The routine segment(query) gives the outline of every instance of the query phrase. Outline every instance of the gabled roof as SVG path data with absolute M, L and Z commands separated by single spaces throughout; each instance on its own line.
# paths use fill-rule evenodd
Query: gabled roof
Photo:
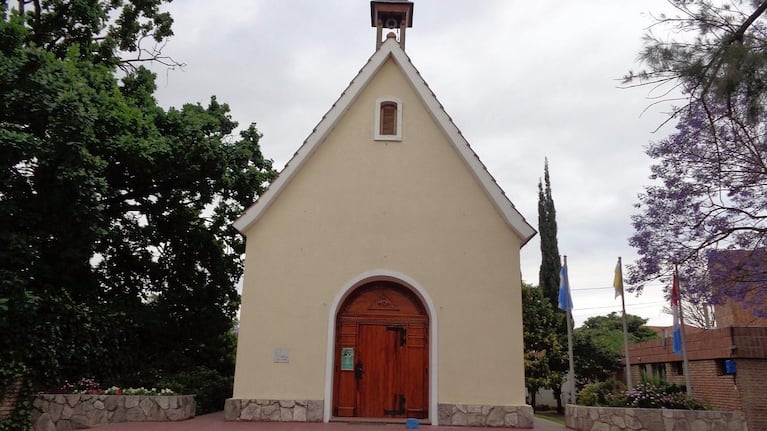
M 517 234 L 524 244 L 532 238 L 537 232 L 516 209 L 465 139 L 414 66 L 407 55 L 394 38 L 388 38 L 372 56 L 311 133 L 277 177 L 253 205 L 245 211 L 243 215 L 234 222 L 234 227 L 242 233 L 249 229 L 271 205 L 317 148 L 326 138 L 379 69 L 390 57 L 399 66 L 439 126 L 444 130 L 450 142 L 461 156 L 509 227 Z

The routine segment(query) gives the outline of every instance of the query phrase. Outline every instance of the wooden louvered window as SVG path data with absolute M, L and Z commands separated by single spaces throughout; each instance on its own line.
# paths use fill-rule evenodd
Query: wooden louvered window
M 394 102 L 385 102 L 380 104 L 380 116 L 379 135 L 397 135 L 397 104 Z
M 375 113 L 374 140 L 381 141 L 402 141 L 403 114 L 401 101 L 394 97 L 383 97 L 376 100 Z

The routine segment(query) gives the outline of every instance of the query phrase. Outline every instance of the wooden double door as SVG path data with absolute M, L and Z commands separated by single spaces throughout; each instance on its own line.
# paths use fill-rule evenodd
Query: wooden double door
M 428 418 L 428 316 L 419 298 L 405 287 L 394 282 L 382 281 L 367 284 L 356 289 L 343 304 L 337 317 L 336 328 L 333 415 L 340 417 L 398 418 L 410 417 L 417 418 Z

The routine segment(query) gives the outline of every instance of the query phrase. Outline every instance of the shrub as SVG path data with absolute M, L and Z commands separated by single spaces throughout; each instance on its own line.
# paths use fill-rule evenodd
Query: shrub
M 584 386 L 584 388 L 579 392 L 577 396 L 577 400 L 578 404 L 586 406 L 598 406 L 598 388 L 599 382 L 594 383 L 590 383 Z
M 171 375 L 159 382 L 161 387 L 166 387 L 178 393 L 196 395 L 195 399 L 196 403 L 196 415 L 223 410 L 226 399 L 232 397 L 233 377 L 221 374 L 220 372 L 204 367 L 199 367 L 191 370 L 184 371 Z
M 611 379 L 606 381 L 587 384 L 578 394 L 578 403 L 582 405 L 591 406 L 625 406 L 625 386 L 622 382 L 615 379 Z
M 685 392 L 685 387 L 681 385 L 671 384 L 664 381 L 652 381 L 648 380 L 643 382 L 626 392 L 627 406 L 639 408 L 663 408 L 676 409 L 705 410 L 709 408 L 704 403 L 689 396 Z
M 155 388 L 147 389 L 143 387 L 135 388 L 127 388 L 123 389 L 113 386 L 103 391 L 103 394 L 108 395 L 147 395 L 152 396 L 156 395 L 163 396 L 168 396 L 177 395 L 174 391 L 168 388 L 159 389 Z
M 98 382 L 94 378 L 84 377 L 75 382 L 71 382 L 66 379 L 62 385 L 55 389 L 46 391 L 50 393 L 73 394 L 102 394 L 103 392 Z
M 163 396 L 176 395 L 174 391 L 168 388 L 159 389 L 155 388 L 147 389 L 143 387 L 135 388 L 121 388 L 114 386 L 107 389 L 102 389 L 100 384 L 94 379 L 85 377 L 74 383 L 65 380 L 63 385 L 53 390 L 44 391 L 49 393 L 64 394 L 93 394 L 116 395 L 161 395 Z
M 659 378 L 649 378 L 642 376 L 642 383 L 629 390 L 625 391 L 625 385 L 621 382 L 613 379 L 603 382 L 592 383 L 585 386 L 578 395 L 578 404 L 590 406 L 624 407 L 637 408 L 659 408 L 697 410 L 706 410 L 710 408 L 702 402 L 687 395 L 685 386 L 671 383 Z

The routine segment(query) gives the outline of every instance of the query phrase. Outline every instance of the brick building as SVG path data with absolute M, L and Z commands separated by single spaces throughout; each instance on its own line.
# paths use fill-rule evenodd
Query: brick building
M 686 331 L 686 345 L 693 396 L 706 402 L 714 409 L 743 411 L 746 415 L 750 430 L 767 430 L 767 355 L 767 325 L 759 326 L 730 326 L 707 330 L 694 330 Z M 662 377 L 671 383 L 685 384 L 682 356 L 673 353 L 672 338 L 668 337 L 629 345 L 632 381 L 639 382 L 642 371 L 649 376 Z M 730 313 L 732 321 L 747 321 L 752 325 L 765 322 L 762 320 L 736 316 L 745 312 L 741 307 L 730 307 L 726 310 L 717 310 L 717 319 L 724 313 Z

